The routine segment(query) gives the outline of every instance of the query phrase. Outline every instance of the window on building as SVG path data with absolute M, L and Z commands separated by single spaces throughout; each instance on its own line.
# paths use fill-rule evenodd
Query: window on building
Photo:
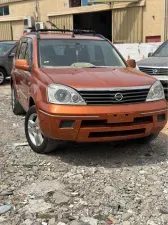
M 69 7 L 80 7 L 81 5 L 81 0 L 69 0 Z
M 2 6 L 4 7 L 0 7 L 0 16 L 10 15 L 9 14 L 9 6 Z

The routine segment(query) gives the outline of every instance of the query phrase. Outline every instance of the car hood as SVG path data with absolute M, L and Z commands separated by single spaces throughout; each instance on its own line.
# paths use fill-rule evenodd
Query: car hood
M 94 88 L 115 87 L 126 87 L 139 86 L 152 85 L 155 81 L 156 79 L 141 72 L 135 69 L 129 68 L 84 68 L 56 69 L 52 69 L 45 68 L 41 69 L 47 74 L 54 83 L 61 84 L 76 88 Z
M 143 68 L 143 66 L 156 67 L 168 67 L 168 57 L 149 57 L 149 58 L 142 60 L 138 62 L 137 63 L 138 66 L 142 66 Z

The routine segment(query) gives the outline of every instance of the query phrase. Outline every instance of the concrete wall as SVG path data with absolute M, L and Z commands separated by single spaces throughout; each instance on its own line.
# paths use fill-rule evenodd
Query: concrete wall
M 3 20 L 9 20 L 10 18 L 14 19 L 13 18 L 21 16 L 23 17 L 26 16 L 35 16 L 35 2 L 34 0 L 30 0 L 28 1 L 20 1 L 12 3 L 9 4 L 9 8 L 10 14 L 11 15 L 7 16 L 0 17 L 0 21 Z M 67 0 L 39 0 L 38 5 L 39 12 L 40 18 L 38 18 L 42 21 L 44 21 L 48 20 L 48 18 L 47 14 L 54 11 L 61 10 L 62 10 L 69 7 L 69 1 Z
M 140 60 L 148 57 L 148 53 L 150 52 L 154 52 L 161 44 L 162 43 L 144 43 L 138 44 L 140 43 L 137 43 L 133 44 L 115 44 L 115 46 L 123 56 L 126 60 L 130 58 L 135 60 L 138 61 Z
M 6 23 L 9 23 L 10 21 L 11 30 L 11 31 L 7 30 L 3 32 L 7 32 L 9 37 L 11 36 L 10 32 L 12 31 L 13 33 L 12 35 L 14 40 L 18 40 L 23 33 L 23 20 L 24 16 L 34 16 L 35 18 L 35 11 L 36 13 L 35 6 L 35 2 L 34 0 L 30 0 L 28 1 L 23 1 L 11 3 L 9 5 L 9 10 L 10 14 L 11 15 L 7 16 L 0 17 L 0 25 L 4 27 L 5 27 Z M 47 15 L 48 13 L 58 9 L 64 9 L 65 7 L 69 7 L 69 1 L 67 0 L 39 0 L 38 6 L 39 12 L 39 20 L 41 21 L 45 21 L 49 20 Z M 1 39 L 5 40 L 4 36 L 3 38 L 0 38 L 0 41 Z
M 40 0 L 39 3 L 39 7 L 40 17 L 41 21 L 45 21 L 48 20 L 47 14 L 51 12 L 59 10 L 63 10 L 67 8 L 69 8 L 69 1 L 67 0 Z
M 23 20 L 19 21 L 15 21 L 11 22 L 13 36 L 13 40 L 17 40 L 22 36 L 23 32 Z
M 143 7 L 143 42 L 145 42 L 145 37 L 148 36 L 154 36 L 161 35 L 161 41 L 165 40 L 164 39 L 164 0 L 146 0 L 146 5 L 147 6 Z
M 143 37 L 142 28 L 142 19 L 143 21 L 142 13 L 143 7 L 141 6 L 137 6 L 139 7 L 130 7 L 118 9 L 112 11 L 112 25 L 113 31 L 112 33 L 113 43 L 131 43 L 142 42 L 142 35 Z

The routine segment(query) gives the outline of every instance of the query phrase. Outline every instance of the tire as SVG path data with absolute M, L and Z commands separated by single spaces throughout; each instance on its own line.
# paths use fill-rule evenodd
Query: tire
M 53 151 L 60 147 L 63 142 L 55 140 L 49 138 L 44 136 L 41 131 L 40 128 L 38 121 L 37 113 L 36 108 L 35 106 L 32 106 L 28 111 L 25 118 L 25 132 L 27 140 L 30 146 L 34 152 L 41 154 L 45 154 Z
M 16 97 L 16 93 L 13 85 L 12 84 L 11 91 L 11 100 L 12 110 L 15 115 L 21 115 L 25 114 L 25 111 L 19 102 Z
M 6 74 L 7 75 L 5 70 L 4 70 L 0 68 L 0 84 L 1 86 L 4 82 L 6 78 Z
M 155 134 L 152 134 L 146 137 L 140 138 L 135 140 L 134 139 L 135 143 L 143 145 L 148 144 L 154 140 L 158 137 L 159 133 Z

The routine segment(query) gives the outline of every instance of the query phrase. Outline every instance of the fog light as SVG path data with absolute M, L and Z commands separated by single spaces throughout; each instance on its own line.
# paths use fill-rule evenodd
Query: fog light
M 162 122 L 165 121 L 166 117 L 165 118 L 165 114 L 161 114 L 157 116 L 157 120 L 158 122 Z
M 63 120 L 60 122 L 60 126 L 58 127 L 63 128 L 73 128 L 75 121 L 73 120 Z

